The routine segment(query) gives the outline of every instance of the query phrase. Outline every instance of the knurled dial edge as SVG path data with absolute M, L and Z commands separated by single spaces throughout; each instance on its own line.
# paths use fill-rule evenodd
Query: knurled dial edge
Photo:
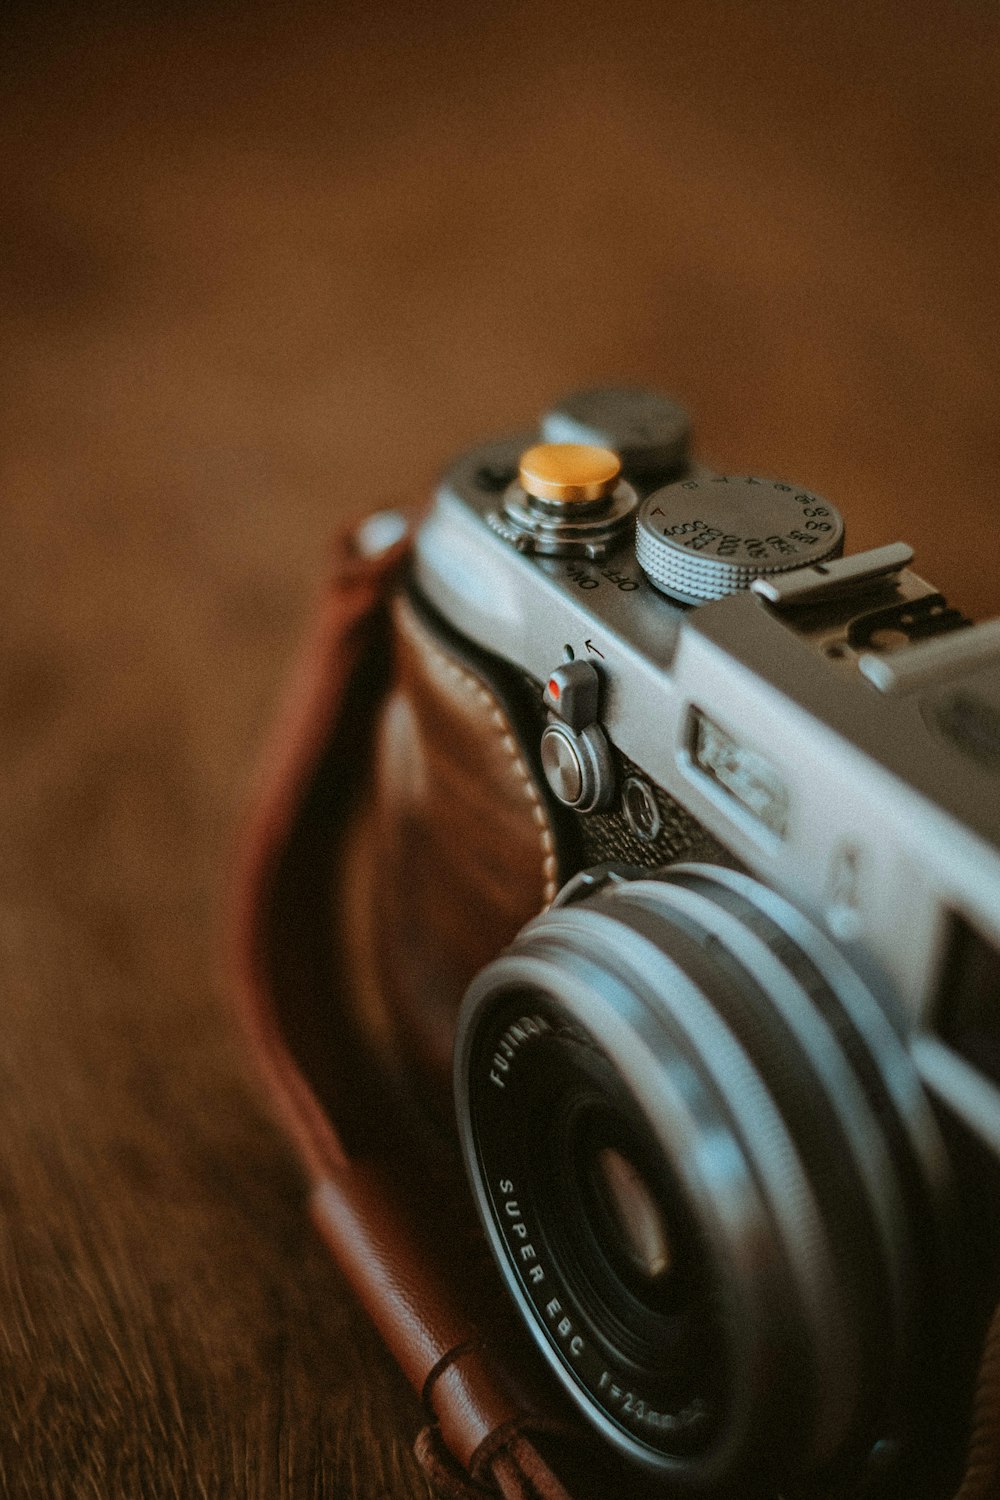
M 793 484 L 752 476 L 712 475 L 681 480 L 651 493 L 640 506 L 636 527 L 636 557 L 654 587 L 687 603 L 706 602 L 749 587 L 755 578 L 807 566 L 841 555 L 845 531 L 842 518 L 828 500 Z

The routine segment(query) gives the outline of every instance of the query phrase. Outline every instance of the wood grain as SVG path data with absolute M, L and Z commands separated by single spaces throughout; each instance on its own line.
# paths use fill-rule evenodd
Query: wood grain
M 427 1493 L 409 1451 L 421 1415 L 307 1227 L 297 1169 L 259 1105 L 218 978 L 219 924 L 232 841 L 266 725 L 338 518 L 423 487 L 448 455 L 476 436 L 523 422 L 560 390 L 600 378 L 647 380 L 679 393 L 694 410 L 704 454 L 808 481 L 845 509 L 853 549 L 905 536 L 924 570 L 976 616 L 1000 612 L 997 560 L 1000 26 L 982 4 L 633 3 L 611 9 L 584 0 L 572 6 L 318 8 L 205 6 L 119 14 L 66 6 L 5 12 L 0 130 L 0 485 L 0 996 L 0 1490 L 6 1496 L 418 1497 Z

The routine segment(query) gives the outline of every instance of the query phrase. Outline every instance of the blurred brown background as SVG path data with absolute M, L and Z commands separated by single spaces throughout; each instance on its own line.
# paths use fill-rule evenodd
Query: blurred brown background
M 846 511 L 852 550 L 902 536 L 917 545 L 920 568 L 977 617 L 1000 612 L 997 566 L 1000 21 L 987 3 L 652 3 L 418 7 L 391 2 L 378 8 L 226 5 L 99 13 L 93 7 L 7 8 L 0 23 L 0 376 L 3 394 L 0 562 L 0 1493 L 6 1496 L 425 1496 L 409 1449 L 420 1415 L 306 1224 L 297 1169 L 261 1107 L 224 1003 L 217 932 L 233 835 L 263 734 L 323 564 L 324 539 L 341 516 L 422 489 L 447 456 L 476 436 L 522 424 L 571 386 L 616 378 L 665 386 L 693 409 L 704 455 L 808 481 Z

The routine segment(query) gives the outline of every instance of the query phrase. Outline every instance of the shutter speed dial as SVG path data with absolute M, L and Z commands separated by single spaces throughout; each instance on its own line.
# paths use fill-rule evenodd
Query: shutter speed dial
M 684 604 L 701 604 L 749 587 L 754 578 L 799 568 L 841 555 L 845 531 L 841 516 L 828 501 L 796 485 L 752 476 L 710 475 L 679 481 L 651 493 L 640 507 L 636 530 L 636 554 L 640 565 L 655 588 Z

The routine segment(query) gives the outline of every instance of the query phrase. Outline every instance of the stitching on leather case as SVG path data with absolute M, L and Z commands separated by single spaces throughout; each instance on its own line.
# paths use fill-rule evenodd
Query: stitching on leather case
M 532 817 L 538 829 L 542 856 L 543 900 L 546 907 L 553 901 L 558 891 L 557 868 L 554 840 L 540 797 L 505 716 L 497 701 L 481 681 L 465 668 L 450 658 L 419 624 L 411 618 L 404 622 L 411 634 L 419 632 L 422 638 L 421 644 L 438 667 L 473 693 L 488 713 L 490 722 L 498 733 L 501 745 L 508 755 L 512 768 L 532 806 Z

